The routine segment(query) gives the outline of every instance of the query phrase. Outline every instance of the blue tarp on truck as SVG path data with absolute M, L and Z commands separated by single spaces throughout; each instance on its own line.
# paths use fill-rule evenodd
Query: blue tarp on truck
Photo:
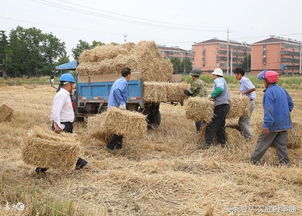
M 78 65 L 76 60 L 60 65 L 56 66 L 55 69 L 58 70 L 75 70 L 77 66 Z

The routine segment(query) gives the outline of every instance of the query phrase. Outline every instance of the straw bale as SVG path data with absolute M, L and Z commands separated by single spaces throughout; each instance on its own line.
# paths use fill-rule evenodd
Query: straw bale
M 136 44 L 132 42 L 130 42 L 120 45 L 129 52 L 133 50 L 132 49 L 136 46 Z
M 186 108 L 186 117 L 189 119 L 196 121 L 203 120 L 208 123 L 211 122 L 212 119 L 214 115 L 214 103 L 207 98 L 195 97 L 191 97 L 187 100 L 185 110 Z
M 288 140 L 287 145 L 289 149 L 298 149 L 302 147 L 302 142 L 301 144 L 302 136 L 302 132 L 301 134 L 302 128 L 302 123 L 294 122 L 292 123 L 293 127 L 292 129 L 288 130 Z M 256 124 L 255 135 L 260 135 L 262 131 L 263 122 L 259 122 Z
M 167 102 L 167 92 L 166 87 L 167 83 L 159 82 L 144 82 L 144 100 L 147 102 Z
M 230 104 L 230 108 L 229 112 L 227 116 L 228 119 L 237 118 L 241 117 L 242 116 L 249 115 L 249 111 L 250 107 L 249 98 L 245 96 L 237 95 L 233 95 L 231 98 Z
M 107 112 L 107 116 L 105 119 L 104 126 L 104 130 L 113 134 L 121 135 L 125 137 L 133 139 L 137 139 L 141 138 L 146 134 L 147 130 L 147 125 L 146 116 L 140 113 L 124 110 L 122 110 L 118 108 L 112 107 L 114 108 L 110 108 Z
M 88 118 L 87 126 L 88 134 L 91 136 L 104 142 L 108 142 L 111 139 L 112 135 L 113 134 L 105 130 L 104 125 L 105 120 L 107 116 L 107 112 L 103 112 L 102 114 L 96 115 L 89 117 Z
M 47 131 L 41 128 L 34 128 L 25 140 L 22 150 L 22 157 L 24 162 L 31 165 L 39 167 L 44 167 L 56 169 L 67 170 L 74 168 L 80 152 L 79 144 L 76 140 L 74 135 L 65 133 L 57 134 L 53 132 Z
M 13 109 L 7 105 L 6 104 L 2 104 L 0 107 L 0 122 L 3 122 L 9 120 L 12 115 L 13 111 Z
M 190 86 L 189 84 L 183 83 L 168 83 L 166 86 L 167 97 L 167 101 L 172 102 L 179 102 L 184 100 L 188 97 L 184 94 L 184 90 L 189 88 Z
M 85 62 L 89 62 L 90 50 L 86 50 L 82 51 L 79 57 L 79 61 L 80 63 Z

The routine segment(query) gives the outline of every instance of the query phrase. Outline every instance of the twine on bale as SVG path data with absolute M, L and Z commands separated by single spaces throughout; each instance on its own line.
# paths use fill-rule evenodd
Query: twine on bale
M 136 44 L 132 43 L 123 44 L 119 45 L 112 45 L 110 44 L 96 47 L 90 50 L 86 50 L 82 52 L 79 58 L 80 65 L 76 68 L 80 76 L 90 75 L 111 74 L 117 74 L 121 72 L 122 68 L 129 67 L 133 71 L 141 72 L 144 81 L 155 81 L 160 82 L 167 81 L 170 79 L 173 70 L 172 65 L 169 60 L 164 59 L 160 54 L 155 42 L 151 41 L 142 41 Z
M 80 153 L 80 147 L 74 135 L 65 133 L 57 134 L 51 131 L 46 131 L 42 128 L 34 128 L 24 140 L 24 144 L 22 150 L 22 158 L 25 163 L 31 165 L 39 167 L 44 167 L 63 170 L 69 170 L 75 167 L 76 162 Z
M 7 105 L 6 104 L 2 104 L 0 107 L 0 122 L 4 122 L 5 121 L 10 120 L 11 117 L 13 113 L 13 109 Z
M 214 103 L 207 98 L 197 97 L 191 97 L 187 100 L 185 108 L 186 110 L 186 116 L 187 118 L 195 121 L 199 121 L 202 120 L 208 123 L 210 123 L 211 122 L 214 115 Z

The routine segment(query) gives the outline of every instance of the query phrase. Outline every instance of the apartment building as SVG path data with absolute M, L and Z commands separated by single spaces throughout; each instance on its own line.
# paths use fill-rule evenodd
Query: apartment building
M 188 50 L 182 49 L 178 47 L 174 47 L 158 46 L 159 50 L 160 50 L 160 54 L 165 58 L 169 58 L 174 57 L 182 59 L 187 58 L 191 59 L 192 62 L 193 58 L 193 54 L 191 50 Z
M 256 74 L 265 69 L 273 70 L 278 72 L 282 74 L 300 74 L 301 70 L 301 47 L 299 42 L 295 40 L 291 39 L 287 39 L 279 37 L 272 36 L 264 40 L 259 41 L 253 44 L 252 43 L 251 69 L 252 73 Z
M 204 72 L 208 72 L 208 73 L 212 72 L 215 68 L 220 67 L 225 73 L 227 70 L 227 65 L 228 59 L 229 61 L 229 71 L 231 75 L 231 71 L 237 67 L 241 67 L 246 57 L 251 54 L 251 49 L 249 45 L 245 43 L 241 43 L 234 41 L 229 41 L 229 59 L 228 58 L 228 41 L 224 40 L 220 40 L 215 38 L 208 40 L 202 42 L 193 44 L 193 54 L 194 58 L 193 62 L 193 66 L 199 68 Z

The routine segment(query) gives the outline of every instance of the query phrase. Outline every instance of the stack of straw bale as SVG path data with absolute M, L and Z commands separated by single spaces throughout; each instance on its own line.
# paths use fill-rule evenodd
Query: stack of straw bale
M 0 122 L 3 122 L 9 120 L 11 118 L 13 111 L 13 109 L 5 104 L 2 104 L 0 107 Z
M 188 88 L 189 88 L 189 85 L 184 83 L 178 83 L 158 82 L 145 82 L 144 85 L 144 100 L 148 102 L 158 102 L 156 103 L 163 102 L 180 102 L 187 98 L 183 91 Z
M 31 165 L 38 167 L 45 167 L 49 168 L 65 170 L 69 170 L 74 168 L 80 153 L 80 147 L 74 135 L 65 133 L 57 134 L 51 131 L 45 131 L 45 129 L 39 128 L 34 128 L 25 140 L 22 150 L 22 157 L 24 162 Z
M 214 115 L 214 103 L 207 98 L 195 97 L 191 97 L 187 100 L 185 110 L 186 108 L 186 116 L 187 118 L 195 121 L 199 121 L 202 120 L 208 123 L 210 123 Z
M 121 70 L 125 67 L 129 67 L 134 72 L 141 72 L 144 81 L 156 81 L 160 82 L 167 81 L 170 79 L 173 70 L 172 65 L 169 60 L 164 59 L 160 54 L 155 42 L 146 41 L 142 41 L 136 44 L 132 43 L 121 44 L 119 45 L 112 45 L 110 44 L 96 47 L 90 50 L 86 50 L 82 52 L 79 58 L 80 63 L 77 69 L 80 76 L 89 76 L 105 74 L 120 74 Z
M 113 134 L 121 135 L 124 137 L 132 139 L 140 139 L 146 134 L 147 130 L 147 124 L 145 115 L 135 112 L 124 110 L 117 108 L 113 107 L 106 112 L 100 115 L 89 117 L 88 122 L 88 128 L 89 134 L 98 139 L 105 141 L 109 140 Z
M 242 116 L 249 115 L 250 106 L 249 99 L 248 97 L 239 95 L 232 95 L 231 98 L 230 104 L 230 108 L 229 112 L 227 116 L 227 119 L 238 118 Z
M 292 123 L 293 127 L 292 129 L 288 130 L 288 140 L 287 145 L 289 149 L 298 149 L 302 147 L 302 141 L 301 143 L 302 137 L 302 123 L 294 122 Z M 255 135 L 258 135 L 262 133 L 263 122 L 258 122 L 256 125 L 256 130 L 254 131 Z

